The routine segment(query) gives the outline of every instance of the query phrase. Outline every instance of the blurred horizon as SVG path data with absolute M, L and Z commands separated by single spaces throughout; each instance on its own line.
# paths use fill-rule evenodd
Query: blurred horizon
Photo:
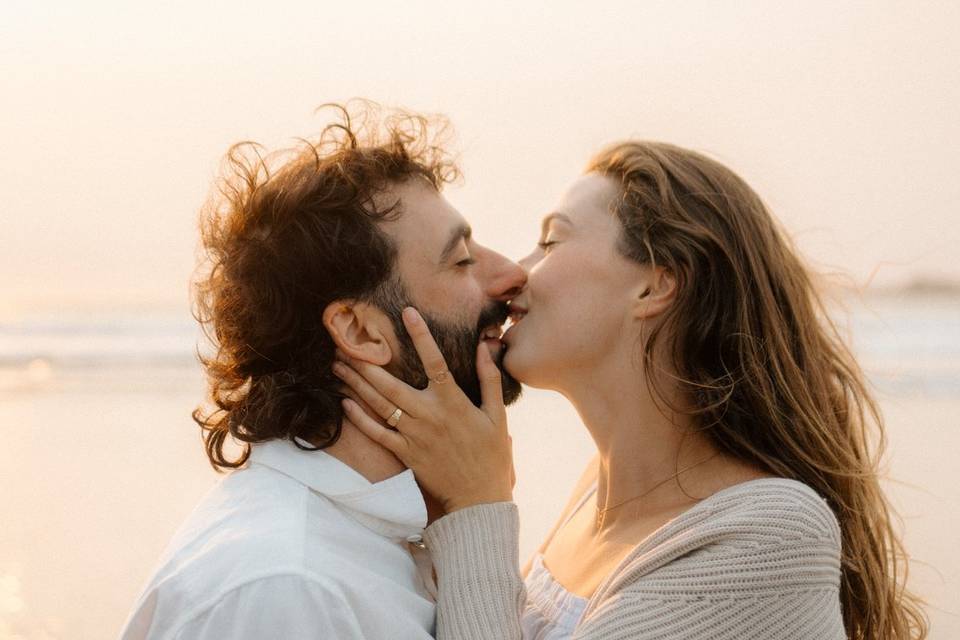
M 0 319 L 0 400 L 4 394 L 46 392 L 83 387 L 95 389 L 103 383 L 116 390 L 130 383 L 131 388 L 151 389 L 150 381 L 154 376 L 161 387 L 168 372 L 199 371 L 198 351 L 209 352 L 210 346 L 202 328 L 186 308 L 158 306 L 93 306 L 68 309 L 61 307 L 41 308 Z M 852 348 L 877 389 L 897 394 L 920 391 L 936 396 L 960 395 L 960 287 L 949 284 L 926 282 L 907 287 L 861 291 L 834 291 L 827 300 L 828 313 Z M 194 389 L 200 397 L 202 385 Z

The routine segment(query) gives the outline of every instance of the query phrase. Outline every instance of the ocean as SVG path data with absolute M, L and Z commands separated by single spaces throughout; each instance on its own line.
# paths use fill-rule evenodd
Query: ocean
M 195 355 L 202 336 L 187 310 L 47 310 L 0 317 L 0 538 L 0 640 L 104 639 L 116 637 L 161 550 L 182 519 L 219 477 L 206 464 L 197 427 L 188 414 L 202 400 L 205 386 Z M 960 486 L 954 468 L 960 444 L 960 297 L 888 295 L 849 300 L 846 311 L 836 314 L 878 395 L 888 424 L 886 489 L 901 515 L 907 548 L 912 556 L 911 586 L 929 600 L 933 639 L 960 637 L 960 563 L 952 543 L 960 526 Z M 510 412 L 518 480 L 515 497 L 521 512 L 521 559 L 526 559 L 548 530 L 592 451 L 590 440 L 569 405 L 556 394 L 531 389 Z

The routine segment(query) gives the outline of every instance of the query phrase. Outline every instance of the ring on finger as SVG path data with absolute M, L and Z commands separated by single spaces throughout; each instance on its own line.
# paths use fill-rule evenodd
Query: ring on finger
M 396 428 L 400 420 L 403 415 L 403 411 L 398 407 L 387 419 L 386 421 L 389 426 Z

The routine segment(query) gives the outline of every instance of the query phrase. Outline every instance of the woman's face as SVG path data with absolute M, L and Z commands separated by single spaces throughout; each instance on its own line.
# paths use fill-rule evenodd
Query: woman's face
M 636 320 L 632 312 L 642 291 L 649 269 L 622 256 L 616 247 L 621 227 L 613 212 L 613 204 L 619 193 L 617 183 L 610 178 L 596 174 L 588 174 L 576 180 L 563 195 L 553 212 L 544 218 L 539 246 L 519 263 L 528 273 L 527 286 L 510 302 L 514 324 L 502 338 L 507 348 L 503 365 L 514 377 L 533 387 L 563 390 L 565 380 L 589 375 L 615 355 L 635 352 L 638 334 Z

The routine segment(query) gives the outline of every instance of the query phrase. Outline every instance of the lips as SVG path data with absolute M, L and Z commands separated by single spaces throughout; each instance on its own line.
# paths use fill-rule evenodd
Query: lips
M 513 300 L 508 303 L 509 315 L 509 319 L 513 321 L 514 325 L 528 313 L 528 308 L 522 303 L 516 300 Z
M 480 337 L 481 343 L 485 344 L 495 362 L 499 362 L 502 357 L 502 351 L 506 345 L 502 341 L 503 330 L 504 328 L 502 324 L 494 324 L 486 327 L 481 333 Z
M 485 340 L 491 339 L 498 340 L 502 336 L 503 330 L 503 325 L 497 324 L 499 325 L 492 325 L 485 329 L 481 334 L 481 338 Z
M 503 302 L 498 302 L 492 304 L 483 310 L 477 326 L 481 327 L 478 332 L 480 339 L 484 341 L 491 340 L 499 341 L 504 331 L 504 323 L 507 322 L 509 309 L 507 304 Z
M 515 301 L 511 301 L 509 304 L 509 313 L 503 337 L 527 315 L 528 311 L 523 305 Z

